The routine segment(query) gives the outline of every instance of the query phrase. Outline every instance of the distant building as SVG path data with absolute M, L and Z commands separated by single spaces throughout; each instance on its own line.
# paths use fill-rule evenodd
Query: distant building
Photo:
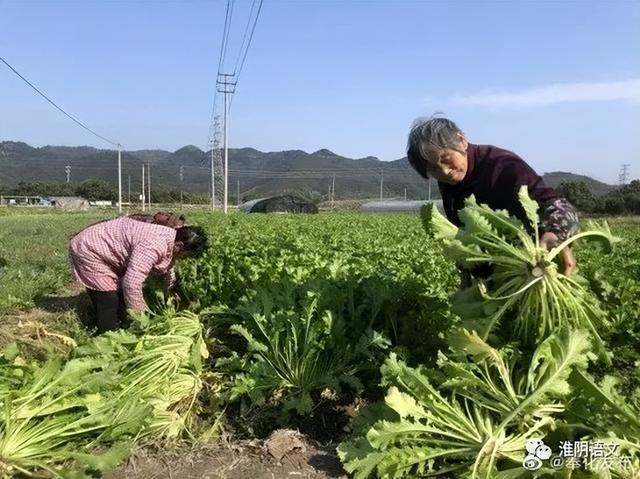
M 71 209 L 88 210 L 90 206 L 90 202 L 81 197 L 73 196 L 53 196 L 45 198 L 48 199 L 52 207 L 67 209 Z
M 10 195 L 8 196 L 0 196 L 0 205 L 7 206 L 50 206 L 49 202 L 44 198 L 40 196 L 18 195 Z
M 5 206 L 21 206 L 25 207 L 29 206 L 34 207 L 51 207 L 67 209 L 73 209 L 88 210 L 90 205 L 88 201 L 81 197 L 53 196 L 42 196 L 14 195 L 9 196 L 0 196 L 0 205 Z

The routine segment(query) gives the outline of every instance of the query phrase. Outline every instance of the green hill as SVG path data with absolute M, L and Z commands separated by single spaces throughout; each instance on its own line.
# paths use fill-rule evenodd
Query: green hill
M 602 196 L 616 188 L 616 186 L 610 185 L 591 178 L 587 176 L 564 172 L 550 172 L 543 175 L 546 184 L 552 187 L 556 188 L 563 182 L 584 182 L 592 193 L 596 196 Z
M 300 150 L 263 152 L 250 148 L 229 149 L 229 192 L 234 201 L 239 181 L 242 199 L 250 199 L 284 192 L 297 191 L 316 197 L 326 197 L 335 175 L 335 195 L 336 199 L 359 198 L 375 198 L 379 196 L 381 180 L 384 197 L 403 197 L 405 193 L 409 199 L 423 199 L 428 197 L 428 183 L 413 171 L 405 158 L 393 161 L 381 161 L 374 157 L 349 159 L 324 148 L 310 154 Z M 35 148 L 23 142 L 0 141 L 0 186 L 34 181 L 61 182 L 66 180 L 65 166 L 71 166 L 71 180 L 77 182 L 89 179 L 100 179 L 117 185 L 117 155 L 115 151 L 85 147 L 49 146 Z M 183 166 L 183 185 L 185 192 L 208 193 L 210 182 L 210 151 L 206 152 L 193 145 L 189 145 L 172 152 L 157 150 L 124 151 L 122 155 L 123 189 L 127 192 L 130 178 L 132 195 L 140 191 L 142 164 L 150 164 L 152 184 L 180 188 L 180 170 Z M 552 172 L 543 177 L 550 186 L 557 186 L 563 181 L 584 181 L 595 195 L 602 195 L 614 187 L 587 177 L 563 172 Z M 222 192 L 222 166 L 220 160 L 216 165 L 216 190 Z M 432 198 L 440 197 L 435 181 L 432 185 Z

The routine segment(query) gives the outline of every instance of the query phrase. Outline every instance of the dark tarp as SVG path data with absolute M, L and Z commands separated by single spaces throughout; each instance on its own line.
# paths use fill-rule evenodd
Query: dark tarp
M 291 195 L 281 195 L 253 200 L 245 203 L 240 206 L 241 211 L 249 213 L 300 213 L 317 214 L 318 210 L 317 206 L 302 199 Z

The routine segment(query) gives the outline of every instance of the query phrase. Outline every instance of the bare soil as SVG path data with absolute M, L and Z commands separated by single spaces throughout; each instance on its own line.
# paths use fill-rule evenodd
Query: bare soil
M 155 449 L 140 449 L 131 456 L 126 464 L 116 471 L 105 474 L 103 479 L 269 479 L 292 478 L 324 479 L 331 478 L 347 478 L 338 458 L 333 445 L 320 445 L 297 431 L 287 430 L 277 430 L 266 440 L 237 441 L 230 443 L 171 450 Z

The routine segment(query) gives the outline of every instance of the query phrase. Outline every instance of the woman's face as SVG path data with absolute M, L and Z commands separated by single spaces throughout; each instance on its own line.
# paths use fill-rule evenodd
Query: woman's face
M 440 182 L 453 185 L 461 182 L 466 176 L 468 165 L 467 154 L 466 154 L 468 143 L 463 135 L 459 136 L 460 145 L 458 149 L 431 149 L 427 151 L 427 174 Z

